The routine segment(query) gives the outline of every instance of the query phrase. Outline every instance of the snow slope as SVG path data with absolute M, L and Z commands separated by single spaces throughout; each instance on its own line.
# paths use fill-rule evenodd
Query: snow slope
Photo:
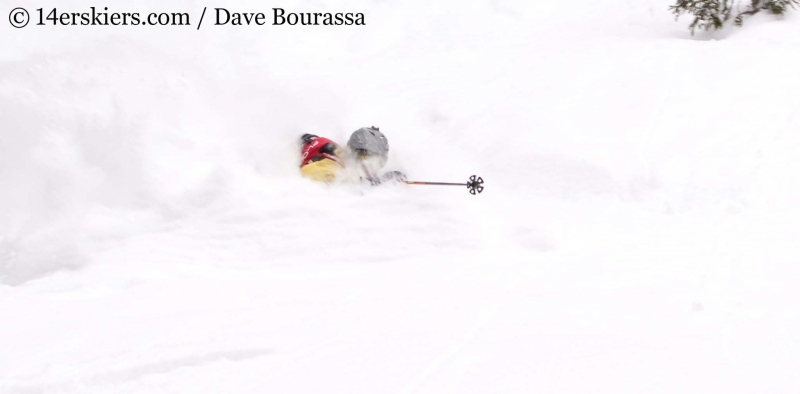
M 228 10 L 254 13 L 280 7 L 295 11 L 365 12 L 366 27 L 255 26 L 151 27 L 28 27 L 19 30 L 0 22 L 0 242 L 0 393 L 263 393 L 267 392 L 640 393 L 796 393 L 800 388 L 799 220 L 800 116 L 797 112 L 800 13 L 778 20 L 762 14 L 748 20 L 744 28 L 689 36 L 686 18 L 675 23 L 666 0 L 572 1 L 566 14 L 562 4 L 508 0 L 254 2 L 225 1 Z M 310 131 L 343 142 L 354 129 L 379 125 L 392 145 L 389 169 L 400 169 L 416 180 L 461 181 L 476 173 L 487 179 L 485 194 L 475 198 L 462 189 L 391 185 L 380 188 L 318 185 L 298 178 L 296 137 Z M 117 12 L 189 12 L 198 19 L 205 2 L 151 0 L 112 5 Z M 41 1 L 33 6 L 79 12 L 98 4 L 82 1 Z M 0 11 L 19 5 L 2 0 Z

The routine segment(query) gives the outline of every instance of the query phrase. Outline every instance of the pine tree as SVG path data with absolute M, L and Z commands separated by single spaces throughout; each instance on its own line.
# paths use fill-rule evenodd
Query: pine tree
M 710 30 L 713 26 L 714 30 L 722 29 L 727 21 L 731 18 L 737 0 L 677 0 L 676 4 L 669 9 L 678 17 L 684 14 L 690 14 L 695 17 L 689 27 L 693 35 L 696 29 Z M 800 0 L 749 0 L 749 4 L 746 6 L 745 10 L 737 14 L 734 19 L 734 24 L 741 26 L 745 17 L 753 15 L 763 10 L 766 10 L 776 15 L 783 15 L 788 9 L 800 4 Z

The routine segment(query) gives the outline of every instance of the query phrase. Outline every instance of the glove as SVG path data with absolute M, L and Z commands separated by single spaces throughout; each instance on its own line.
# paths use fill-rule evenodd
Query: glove
M 367 181 L 373 186 L 378 186 L 384 183 L 395 181 L 398 182 L 402 182 L 406 180 L 406 176 L 402 172 L 396 171 L 390 171 L 381 176 L 380 178 L 375 176 L 369 176 L 361 179 Z
M 316 138 L 318 138 L 318 136 L 311 134 L 303 134 L 301 137 L 301 141 L 303 144 L 307 144 L 314 140 Z
M 382 183 L 383 182 L 394 181 L 400 182 L 404 182 L 407 178 L 405 174 L 399 171 L 392 171 L 385 173 L 381 178 Z

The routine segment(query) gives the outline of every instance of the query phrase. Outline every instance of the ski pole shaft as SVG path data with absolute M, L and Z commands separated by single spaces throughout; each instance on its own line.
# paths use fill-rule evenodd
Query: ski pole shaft
M 467 184 L 465 183 L 456 183 L 434 182 L 429 182 L 409 181 L 405 181 L 406 184 L 417 185 L 430 185 L 451 186 L 467 186 Z
M 407 181 L 403 181 L 407 184 L 414 185 L 427 185 L 450 186 L 466 186 L 470 193 L 471 194 L 475 195 L 482 192 L 484 188 L 483 185 L 484 182 L 482 178 L 477 176 L 473 175 L 467 183 L 458 183 L 436 182 Z

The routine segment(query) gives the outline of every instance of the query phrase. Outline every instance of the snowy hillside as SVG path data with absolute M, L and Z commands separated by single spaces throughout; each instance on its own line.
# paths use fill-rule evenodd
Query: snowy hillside
M 117 12 L 187 12 L 194 26 L 13 26 L 0 20 L 0 332 L 0 394 L 185 393 L 795 393 L 800 390 L 800 207 L 800 73 L 800 13 L 753 16 L 744 27 L 689 36 L 687 18 L 675 22 L 667 0 L 626 0 L 555 2 L 512 0 L 263 1 L 231 0 L 223 2 L 133 0 L 106 5 Z M 311 132 L 344 143 L 352 130 L 379 125 L 392 146 L 387 169 L 404 171 L 414 181 L 464 182 L 475 173 L 487 180 L 484 194 L 474 197 L 461 187 L 324 185 L 299 178 L 297 138 Z M 222 6 L 231 11 L 363 12 L 367 26 L 214 26 L 211 13 Z M 42 0 L 23 6 L 81 13 L 100 3 Z M 3 15 L 21 4 L 0 0 Z M 208 6 L 202 28 L 195 25 Z

